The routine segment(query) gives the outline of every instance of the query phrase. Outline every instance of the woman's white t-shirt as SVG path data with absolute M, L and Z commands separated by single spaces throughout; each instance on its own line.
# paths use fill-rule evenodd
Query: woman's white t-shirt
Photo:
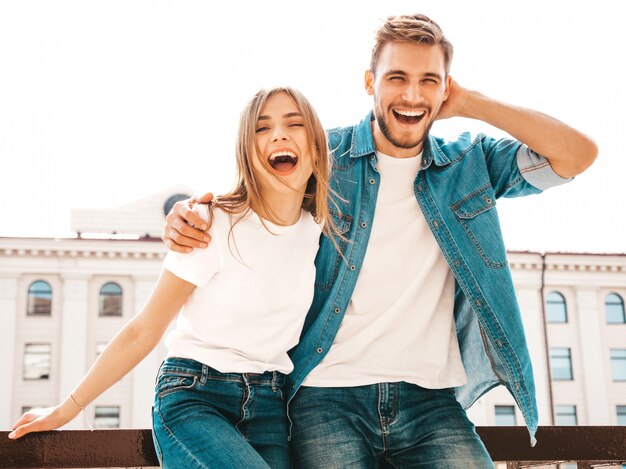
M 212 238 L 208 248 L 195 250 L 187 255 L 169 251 L 164 262 L 164 268 L 178 277 L 197 286 L 179 314 L 175 329 L 167 335 L 165 343 L 169 350 L 168 356 L 194 359 L 221 372 L 258 373 L 275 370 L 286 374 L 292 371 L 293 365 L 287 353 L 298 342 L 305 318 L 313 298 L 315 275 L 314 261 L 319 246 L 320 228 L 309 212 L 302 211 L 298 222 L 290 226 L 279 226 L 264 220 L 266 228 L 257 214 L 250 210 L 245 216 L 232 216 L 214 207 L 212 225 L 209 233 Z M 197 211 L 208 221 L 208 206 L 198 204 Z

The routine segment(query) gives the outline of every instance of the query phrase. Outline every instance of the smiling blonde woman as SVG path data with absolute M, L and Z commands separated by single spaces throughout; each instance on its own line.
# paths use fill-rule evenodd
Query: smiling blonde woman
M 297 344 L 313 295 L 316 256 L 321 231 L 334 233 L 328 210 L 328 186 L 329 164 L 326 136 L 315 112 L 304 96 L 288 87 L 257 92 L 242 113 L 236 151 L 238 175 L 234 190 L 220 197 L 214 206 L 196 205 L 194 209 L 211 227 L 209 233 L 213 240 L 209 248 L 186 255 L 169 252 L 164 262 L 164 268 L 147 305 L 115 337 L 73 392 L 57 407 L 26 412 L 16 423 L 9 438 L 18 438 L 30 432 L 55 429 L 69 422 L 98 396 L 129 372 L 156 346 L 171 322 L 178 316 L 175 328 L 167 335 L 168 356 L 158 373 L 153 410 L 153 434 L 158 455 L 163 467 L 290 468 L 286 407 L 282 393 L 283 378 L 294 369 L 287 352 Z

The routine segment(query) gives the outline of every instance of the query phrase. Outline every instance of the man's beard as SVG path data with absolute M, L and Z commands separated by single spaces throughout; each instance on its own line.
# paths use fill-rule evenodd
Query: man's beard
M 409 149 L 414 148 L 421 144 L 430 130 L 434 122 L 435 121 L 430 121 L 426 126 L 423 134 L 414 140 L 401 140 L 393 136 L 393 135 L 387 123 L 379 106 L 376 106 L 374 111 L 376 120 L 379 128 L 384 137 L 393 145 L 396 147 L 404 149 Z

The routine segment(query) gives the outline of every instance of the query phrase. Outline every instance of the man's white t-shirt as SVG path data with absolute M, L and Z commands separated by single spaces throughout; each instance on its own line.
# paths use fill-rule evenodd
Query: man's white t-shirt
M 244 216 L 230 216 L 220 209 L 214 207 L 212 225 L 209 233 L 213 239 L 207 249 L 197 249 L 187 255 L 169 251 L 164 262 L 164 268 L 180 278 L 197 286 L 179 314 L 175 328 L 167 335 L 165 343 L 169 350 L 168 356 L 194 359 L 221 372 L 260 373 L 267 371 L 291 372 L 294 367 L 286 352 L 297 344 L 305 318 L 313 298 L 315 271 L 314 261 L 319 246 L 320 228 L 309 212 L 302 211 L 298 222 L 290 226 L 279 226 L 264 220 L 266 228 L 257 214 L 251 210 Z M 197 211 L 208 221 L 208 206 L 198 205 Z
M 454 319 L 454 278 L 416 200 L 413 183 L 420 166 L 421 155 L 411 158 L 395 158 L 377 152 L 378 159 L 377 168 L 381 175 L 381 179 L 371 233 L 366 253 L 352 297 L 334 342 L 321 363 L 308 375 L 303 384 L 307 386 L 324 387 L 358 386 L 378 383 L 404 381 L 432 389 L 460 386 L 467 380 L 460 354 Z

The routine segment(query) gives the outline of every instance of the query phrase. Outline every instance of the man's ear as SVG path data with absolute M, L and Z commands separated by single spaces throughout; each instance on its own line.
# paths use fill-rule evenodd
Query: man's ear
M 364 77 L 364 81 L 365 89 L 368 95 L 372 96 L 374 93 L 374 76 L 372 72 L 369 69 L 365 71 Z
M 451 75 L 447 74 L 445 80 L 445 85 L 444 100 L 445 102 L 448 98 L 451 90 L 452 81 L 452 79 Z

